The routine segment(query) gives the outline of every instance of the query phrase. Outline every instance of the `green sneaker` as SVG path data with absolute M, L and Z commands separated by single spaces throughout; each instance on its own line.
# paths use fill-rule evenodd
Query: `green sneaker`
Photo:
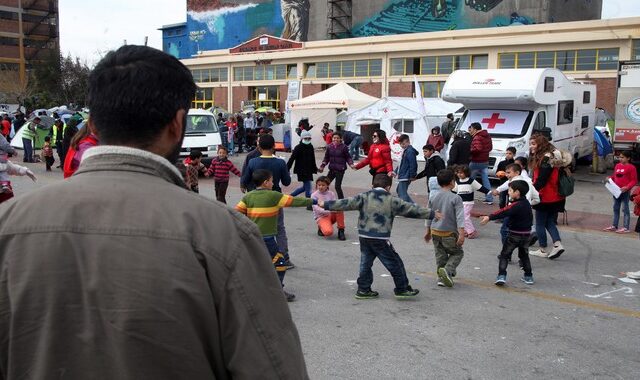
M 364 291 L 358 290 L 355 295 L 356 300 L 357 299 L 373 299 L 378 297 L 379 293 L 375 291 L 371 290 Z
M 438 268 L 437 272 L 439 279 L 443 282 L 445 286 L 449 287 L 453 287 L 454 284 L 453 281 L 447 272 L 445 268 Z
M 419 289 L 413 289 L 409 286 L 406 291 L 400 292 L 396 292 L 394 296 L 398 299 L 405 299 L 414 297 L 419 293 Z

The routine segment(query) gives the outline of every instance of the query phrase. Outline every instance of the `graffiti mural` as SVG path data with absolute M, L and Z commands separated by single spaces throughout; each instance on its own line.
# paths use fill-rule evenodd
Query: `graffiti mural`
M 354 26 L 353 36 L 370 36 L 447 30 L 534 23 L 534 19 L 525 15 L 518 14 L 512 9 L 506 10 L 502 0 L 391 0 L 383 10 L 367 20 Z
M 298 41 L 306 41 L 309 27 L 309 0 L 252 0 L 246 1 L 192 0 L 187 0 L 187 22 L 191 44 L 189 51 L 193 55 L 199 50 L 213 50 L 233 47 L 262 34 L 268 34 Z

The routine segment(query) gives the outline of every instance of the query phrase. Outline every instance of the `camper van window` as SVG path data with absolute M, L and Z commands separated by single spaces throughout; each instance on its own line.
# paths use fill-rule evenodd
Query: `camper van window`
M 588 128 L 589 124 L 589 116 L 583 116 L 582 119 L 581 124 L 581 128 L 584 129 Z
M 412 120 L 406 120 L 403 119 L 399 120 L 392 120 L 393 129 L 398 132 L 403 133 L 413 133 L 414 131 L 414 121 Z
M 536 120 L 533 127 L 533 131 L 540 131 L 545 129 L 546 127 L 546 114 L 543 110 L 537 114 Z
M 590 102 L 590 92 L 588 91 L 584 91 L 583 94 L 583 103 L 585 104 L 589 104 Z
M 565 101 L 558 101 L 558 109 L 557 124 L 560 125 L 569 124 L 573 122 L 573 113 L 574 105 L 572 100 Z
M 394 121 L 393 122 L 393 129 L 397 131 L 398 132 L 402 132 L 402 120 L 396 120 Z
M 544 92 L 553 92 L 554 90 L 554 77 L 545 77 L 544 90 Z

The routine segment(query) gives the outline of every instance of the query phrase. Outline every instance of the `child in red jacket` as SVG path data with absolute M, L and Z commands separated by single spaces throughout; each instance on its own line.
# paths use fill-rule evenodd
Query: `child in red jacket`
M 630 163 L 631 159 L 631 152 L 625 151 L 620 154 L 620 162 L 614 168 L 614 174 L 609 178 L 619 187 L 622 192 L 618 198 L 614 197 L 613 212 L 613 220 L 612 225 L 604 229 L 606 231 L 614 231 L 622 234 L 632 232 L 629 230 L 630 224 L 630 212 L 629 208 L 630 190 L 638 183 L 636 167 Z M 623 227 L 618 228 L 621 205 L 623 209 Z

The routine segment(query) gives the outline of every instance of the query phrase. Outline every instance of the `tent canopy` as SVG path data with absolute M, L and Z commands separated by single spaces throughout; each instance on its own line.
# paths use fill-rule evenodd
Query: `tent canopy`
M 326 90 L 304 98 L 290 102 L 288 106 L 291 112 L 291 125 L 293 131 L 298 125 L 299 121 L 306 118 L 314 127 L 311 131 L 312 137 L 312 142 L 315 147 L 320 147 L 325 145 L 321 132 L 322 125 L 326 122 L 333 128 L 335 127 L 339 110 L 346 109 L 350 111 L 359 109 L 378 100 L 379 99 L 356 90 L 344 82 L 341 82 Z M 292 132 L 292 145 L 296 145 L 299 141 L 299 136 Z
M 305 109 L 317 109 L 321 108 L 346 109 L 359 109 L 379 99 L 369 95 L 355 89 L 344 82 L 339 83 L 321 92 L 289 103 L 290 110 Z

